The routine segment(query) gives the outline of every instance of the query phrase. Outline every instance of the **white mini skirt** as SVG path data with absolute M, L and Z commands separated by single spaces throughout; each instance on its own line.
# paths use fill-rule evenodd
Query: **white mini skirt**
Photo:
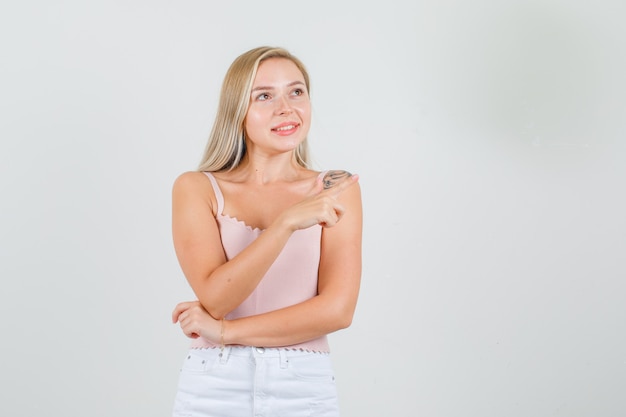
M 295 350 L 253 347 L 227 347 L 222 350 L 218 348 L 190 349 L 183 363 L 174 404 L 173 417 L 339 417 L 339 411 L 335 378 L 329 354 Z

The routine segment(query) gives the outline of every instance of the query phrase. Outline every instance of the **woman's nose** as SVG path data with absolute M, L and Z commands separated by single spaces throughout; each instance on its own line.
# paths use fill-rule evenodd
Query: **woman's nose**
M 293 112 L 293 110 L 289 102 L 288 98 L 284 96 L 280 96 L 280 97 L 276 102 L 276 113 L 279 114 L 288 114 L 292 112 Z

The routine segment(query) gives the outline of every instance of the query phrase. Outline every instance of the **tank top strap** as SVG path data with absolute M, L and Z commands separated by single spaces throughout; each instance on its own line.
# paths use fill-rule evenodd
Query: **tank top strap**
M 222 216 L 224 207 L 224 198 L 221 190 L 215 178 L 211 172 L 204 171 L 205 174 L 209 179 L 212 185 L 217 202 L 217 214 Z

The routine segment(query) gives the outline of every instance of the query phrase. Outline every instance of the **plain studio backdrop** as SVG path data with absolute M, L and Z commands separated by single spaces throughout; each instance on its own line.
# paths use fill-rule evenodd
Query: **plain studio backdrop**
M 330 336 L 344 417 L 391 416 L 465 417 L 626 416 L 626 180 L 626 38 L 624 1 L 416 1 L 330 2 L 94 1 L 4 2 L 0 9 L 0 273 L 1 279 L 0 416 L 169 416 L 180 368 L 189 342 L 169 319 L 175 303 L 193 297 L 175 258 L 170 233 L 170 191 L 176 176 L 197 166 L 214 118 L 220 86 L 227 67 L 238 54 L 258 45 L 285 46 L 303 60 L 312 75 L 313 126 L 310 136 L 316 169 L 346 169 L 360 174 L 365 217 L 362 291 L 352 327 Z

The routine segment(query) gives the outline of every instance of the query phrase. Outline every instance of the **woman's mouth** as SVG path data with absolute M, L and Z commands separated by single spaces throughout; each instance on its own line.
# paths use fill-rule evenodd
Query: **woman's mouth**
M 284 135 L 290 134 L 297 130 L 299 126 L 299 124 L 295 123 L 285 123 L 271 129 L 273 132 Z

